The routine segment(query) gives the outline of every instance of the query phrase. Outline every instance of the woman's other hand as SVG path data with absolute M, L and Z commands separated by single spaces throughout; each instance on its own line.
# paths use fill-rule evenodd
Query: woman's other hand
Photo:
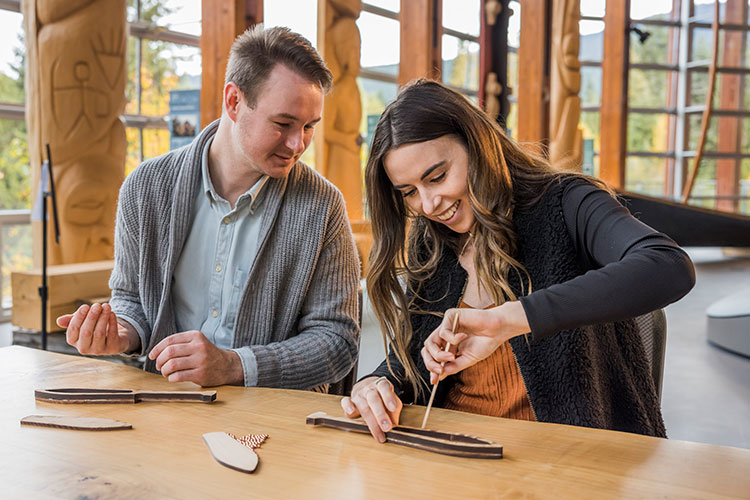
M 395 394 L 392 384 L 384 377 L 368 377 L 354 385 L 351 397 L 344 397 L 341 401 L 342 407 L 348 418 L 354 418 L 361 416 L 367 425 L 373 437 L 380 443 L 385 442 L 385 433 L 398 424 L 400 415 L 403 405 L 401 401 Z
M 529 332 L 530 330 L 524 309 L 519 301 L 511 301 L 490 309 L 473 309 L 467 308 L 447 310 L 439 327 L 435 329 L 425 341 L 421 354 L 427 368 L 431 372 L 430 381 L 433 385 L 437 380 L 461 371 L 488 357 L 502 344 L 512 338 Z M 455 353 L 444 350 L 446 341 L 455 347 Z M 456 331 L 452 331 L 455 314 L 459 314 Z

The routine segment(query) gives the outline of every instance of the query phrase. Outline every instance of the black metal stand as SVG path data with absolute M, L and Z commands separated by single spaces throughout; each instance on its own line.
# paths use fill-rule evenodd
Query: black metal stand
M 46 149 L 48 160 L 46 164 L 49 181 L 49 189 L 42 190 L 42 283 L 38 290 L 41 301 L 41 346 L 43 350 L 47 349 L 47 314 L 48 292 L 47 275 L 48 247 L 47 220 L 47 198 L 51 198 L 55 232 L 55 240 L 58 245 L 60 233 L 59 228 L 55 193 L 49 144 L 47 144 Z M 45 163 L 42 164 L 40 182 L 43 182 L 44 170 Z

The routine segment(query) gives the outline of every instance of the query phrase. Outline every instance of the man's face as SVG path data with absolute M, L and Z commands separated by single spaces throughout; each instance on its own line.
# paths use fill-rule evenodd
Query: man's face
M 286 176 L 312 140 L 314 125 L 320 122 L 323 102 L 323 94 L 320 85 L 308 80 L 281 64 L 277 64 L 262 87 L 255 106 L 251 108 L 244 96 L 237 90 L 239 101 L 234 119 L 233 138 L 246 165 L 256 172 L 277 178 Z

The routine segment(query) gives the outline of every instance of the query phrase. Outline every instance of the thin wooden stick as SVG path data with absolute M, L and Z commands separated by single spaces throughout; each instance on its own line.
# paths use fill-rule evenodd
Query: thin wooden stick
M 433 404 L 436 393 L 437 388 L 439 381 L 439 375 L 438 378 L 434 384 L 428 404 L 425 413 L 421 427 L 423 429 L 425 428 L 429 415 L 431 408 Z M 454 335 L 457 326 L 459 315 L 459 311 L 456 311 L 454 318 L 452 329 Z M 444 351 L 448 351 L 451 345 L 450 343 L 446 342 L 446 345 Z M 441 362 L 441 366 L 445 366 L 445 362 Z

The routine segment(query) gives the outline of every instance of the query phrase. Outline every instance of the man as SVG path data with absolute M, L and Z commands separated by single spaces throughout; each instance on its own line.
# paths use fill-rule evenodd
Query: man
M 331 89 L 331 74 L 316 51 L 305 38 L 284 28 L 255 28 L 238 37 L 232 48 L 226 74 L 221 118 L 208 126 L 190 145 L 142 163 L 125 181 L 120 193 L 115 236 L 115 267 L 109 283 L 112 290 L 111 304 L 82 306 L 76 313 L 58 318 L 58 324 L 67 328 L 67 341 L 83 354 L 148 353 L 145 369 L 160 372 L 172 382 L 189 381 L 205 386 L 228 384 L 298 388 L 312 388 L 340 380 L 349 372 L 358 355 L 358 262 L 342 196 L 336 188 L 298 160 L 312 140 L 314 125 L 320 121 L 324 94 Z

